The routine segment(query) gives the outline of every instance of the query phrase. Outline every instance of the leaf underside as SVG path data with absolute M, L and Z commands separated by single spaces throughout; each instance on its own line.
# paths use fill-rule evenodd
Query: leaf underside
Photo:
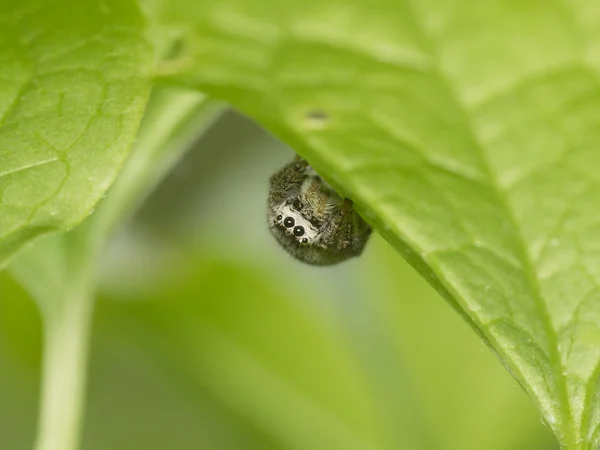
M 179 31 L 180 51 L 160 68 L 162 74 L 231 102 L 291 144 L 334 185 L 358 204 L 366 218 L 469 318 L 537 404 L 564 448 L 585 448 L 595 440 L 600 417 L 596 386 L 600 365 L 600 153 L 597 147 L 600 137 L 600 4 L 593 1 L 558 2 L 505 0 L 444 2 L 439 0 L 274 1 L 225 0 L 219 2 L 175 0 L 151 11 L 158 28 Z
M 30 240 L 43 232 L 68 229 L 83 220 L 113 181 L 130 150 L 148 95 L 147 81 L 152 52 L 143 35 L 145 22 L 136 3 L 130 0 L 81 1 L 53 0 L 15 2 L 11 0 L 0 0 L 0 268 L 6 263 L 8 257 Z

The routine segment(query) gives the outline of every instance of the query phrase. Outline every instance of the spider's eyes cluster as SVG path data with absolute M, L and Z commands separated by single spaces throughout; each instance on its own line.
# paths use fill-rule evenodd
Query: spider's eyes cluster
M 276 217 L 278 222 L 281 222 L 283 218 L 283 225 L 288 229 L 293 227 L 292 233 L 296 237 L 300 237 L 304 235 L 306 231 L 304 227 L 300 225 L 295 225 L 295 218 L 288 216 L 284 219 L 281 214 Z M 302 243 L 306 243 L 309 241 L 306 237 L 301 240 Z M 294 203 L 299 202 L 297 199 Z M 302 205 L 300 204 L 299 209 Z

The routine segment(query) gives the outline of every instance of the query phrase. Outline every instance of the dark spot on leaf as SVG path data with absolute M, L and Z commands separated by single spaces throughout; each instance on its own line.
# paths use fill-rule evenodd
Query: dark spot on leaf
M 306 118 L 312 122 L 317 123 L 324 123 L 328 121 L 329 117 L 329 115 L 323 110 L 317 109 L 313 109 L 315 110 L 311 110 L 306 113 Z
M 163 60 L 175 60 L 179 58 L 184 54 L 185 48 L 185 40 L 180 36 L 171 41 L 166 49 L 165 53 L 163 55 Z

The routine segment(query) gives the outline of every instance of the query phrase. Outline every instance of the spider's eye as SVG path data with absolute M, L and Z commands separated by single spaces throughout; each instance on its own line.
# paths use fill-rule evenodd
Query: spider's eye
M 307 238 L 303 238 L 302 241 L 302 243 L 307 243 L 308 241 L 308 239 Z
M 284 221 L 284 225 L 288 228 L 290 228 L 294 226 L 295 222 L 294 218 L 290 217 L 286 217 Z
M 294 209 L 299 210 L 301 209 L 303 205 L 300 201 L 299 199 L 295 199 L 293 203 L 293 205 Z
M 305 231 L 303 227 L 301 226 L 296 226 L 293 231 L 294 236 L 299 237 L 303 235 L 304 235 Z
M 281 221 L 282 219 L 282 215 L 279 215 L 276 217 L 277 221 Z

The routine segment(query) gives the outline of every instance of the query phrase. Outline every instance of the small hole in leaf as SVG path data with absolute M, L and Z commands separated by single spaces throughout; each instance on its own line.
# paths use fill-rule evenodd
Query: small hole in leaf
M 305 122 L 308 127 L 315 129 L 321 129 L 326 127 L 329 122 L 330 117 L 328 113 L 321 109 L 311 109 L 305 113 Z
M 179 58 L 183 55 L 185 48 L 185 42 L 183 37 L 178 37 L 171 41 L 163 56 L 163 60 L 174 60 Z
M 187 69 L 192 62 L 193 42 L 188 34 L 179 30 L 167 30 L 158 33 L 160 38 L 157 43 L 157 48 L 158 60 L 155 70 L 158 76 L 164 76 L 182 72 Z

